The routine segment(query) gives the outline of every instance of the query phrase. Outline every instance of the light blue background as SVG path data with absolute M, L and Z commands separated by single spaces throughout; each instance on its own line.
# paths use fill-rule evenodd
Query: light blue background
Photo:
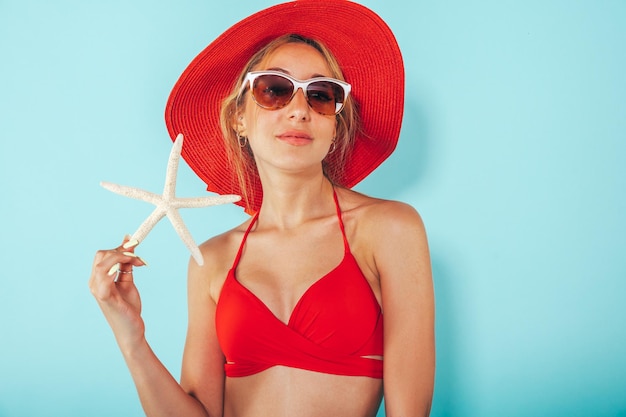
M 357 189 L 376 196 L 407 201 L 419 209 L 429 230 L 437 300 L 438 369 L 432 416 L 626 416 L 626 80 L 626 1 L 442 1 L 364 0 L 386 20 L 395 32 L 405 57 L 407 80 L 405 122 L 397 152 Z M 0 231 L 0 416 L 142 416 L 134 387 L 110 331 L 86 285 L 95 249 L 117 245 L 125 233 L 132 233 L 153 208 L 146 203 L 125 199 L 98 187 L 101 179 L 160 192 L 171 143 L 164 128 L 163 110 L 170 88 L 189 61 L 209 42 L 234 22 L 274 2 L 175 0 L 164 1 L 0 0 Z M 138 251 L 151 265 L 137 274 L 151 344 L 168 368 L 178 377 L 186 324 L 185 273 L 189 254 L 166 220 L 160 222 Z M 240 208 L 226 206 L 181 212 L 198 243 L 246 219 Z M 178 187 L 179 196 L 204 196 L 203 183 L 181 162 Z

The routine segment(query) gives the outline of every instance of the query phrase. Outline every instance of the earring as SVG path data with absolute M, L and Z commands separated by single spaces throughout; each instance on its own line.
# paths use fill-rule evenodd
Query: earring
M 237 133 L 237 139 L 240 147 L 242 148 L 246 146 L 248 141 L 246 136 L 242 136 Z
M 336 141 L 333 139 L 332 143 L 331 141 L 331 146 L 329 150 L 328 154 L 332 154 L 336 149 Z

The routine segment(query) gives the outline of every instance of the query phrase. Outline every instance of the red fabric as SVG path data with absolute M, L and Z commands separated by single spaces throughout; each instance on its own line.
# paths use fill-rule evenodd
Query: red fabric
M 340 218 L 340 224 L 345 244 L 345 255 L 340 264 L 308 288 L 296 305 L 287 324 L 278 319 L 258 297 L 236 280 L 235 272 L 248 234 L 256 219 L 256 215 L 243 239 L 239 252 L 222 288 L 216 311 L 216 325 L 219 342 L 226 357 L 225 372 L 228 377 L 248 376 L 260 372 L 273 366 L 280 365 L 331 374 L 383 378 L 383 361 L 362 356 L 383 356 L 383 318 L 381 309 L 367 281 L 350 251 Z

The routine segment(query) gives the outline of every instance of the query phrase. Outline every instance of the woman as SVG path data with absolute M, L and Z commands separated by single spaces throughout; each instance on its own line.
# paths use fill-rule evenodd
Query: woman
M 376 416 L 384 392 L 386 416 L 428 416 L 434 381 L 434 305 L 429 256 L 424 228 L 418 213 L 406 204 L 372 198 L 348 189 L 379 165 L 393 150 L 399 134 L 403 103 L 403 70 L 400 52 L 388 27 L 374 12 L 346 0 L 312 1 L 303 0 L 275 6 L 242 20 L 206 48 L 187 68 L 172 91 L 165 114 L 171 137 L 185 133 L 184 158 L 214 193 L 241 193 L 243 206 L 253 216 L 243 224 L 202 244 L 203 267 L 190 260 L 188 278 L 189 320 L 180 383 L 173 378 L 151 350 L 145 338 L 139 296 L 132 280 L 132 267 L 145 264 L 133 251 L 137 243 L 125 240 L 119 248 L 97 252 L 89 285 L 113 330 L 136 385 L 147 416 Z M 117 280 L 108 272 L 121 264 Z M 242 69 L 237 77 L 232 68 Z

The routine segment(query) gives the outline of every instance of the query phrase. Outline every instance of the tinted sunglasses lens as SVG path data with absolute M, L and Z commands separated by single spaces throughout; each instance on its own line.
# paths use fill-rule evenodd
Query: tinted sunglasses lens
M 334 115 L 340 110 L 344 101 L 344 91 L 342 87 L 336 83 L 327 81 L 320 81 L 316 82 L 313 82 L 307 86 L 307 99 L 312 109 L 319 113 L 326 115 Z
M 268 109 L 277 109 L 282 107 L 289 103 L 293 94 L 294 86 L 291 81 L 281 76 L 268 74 L 266 75 L 262 75 L 256 78 L 253 84 L 253 96 L 256 102 L 261 106 Z

